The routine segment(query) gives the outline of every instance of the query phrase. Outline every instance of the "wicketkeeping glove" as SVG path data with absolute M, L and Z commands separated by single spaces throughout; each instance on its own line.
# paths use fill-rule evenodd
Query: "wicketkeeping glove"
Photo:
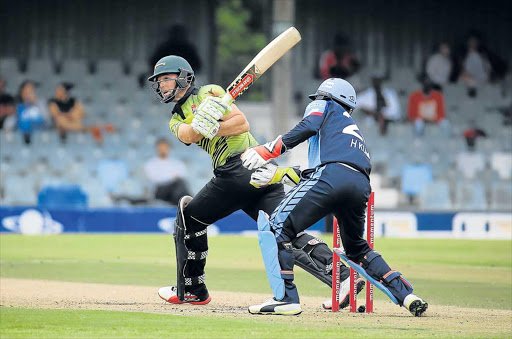
M 212 139 L 218 132 L 220 128 L 220 123 L 215 119 L 209 115 L 201 112 L 197 111 L 192 121 L 191 126 L 196 132 L 200 134 L 209 139 Z
M 300 170 L 295 167 L 279 167 L 271 163 L 269 163 L 261 167 L 254 172 L 251 176 L 250 184 L 257 188 L 258 188 L 273 184 L 281 183 L 286 184 L 291 186 L 295 186 L 299 183 L 300 179 Z
M 250 170 L 261 167 L 266 164 L 272 159 L 277 157 L 286 152 L 286 147 L 281 139 L 281 135 L 279 135 L 274 141 L 266 143 L 263 145 L 256 146 L 247 148 L 241 157 L 243 166 Z

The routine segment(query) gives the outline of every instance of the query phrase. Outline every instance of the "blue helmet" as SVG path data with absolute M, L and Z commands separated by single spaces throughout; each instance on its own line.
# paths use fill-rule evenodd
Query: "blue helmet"
M 328 98 L 333 100 L 340 104 L 346 105 L 352 109 L 356 108 L 356 93 L 352 85 L 348 82 L 340 78 L 329 78 L 322 83 L 314 94 L 309 95 L 309 99 L 323 99 Z

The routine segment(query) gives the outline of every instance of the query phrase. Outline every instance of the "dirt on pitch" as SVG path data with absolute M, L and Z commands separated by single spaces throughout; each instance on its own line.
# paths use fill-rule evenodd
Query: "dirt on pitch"
M 104 310 L 166 314 L 189 316 L 199 316 L 263 319 L 271 321 L 281 321 L 313 324 L 318 323 L 356 326 L 360 324 L 364 327 L 396 327 L 422 330 L 424 335 L 434 334 L 437 329 L 443 329 L 442 333 L 450 335 L 458 335 L 471 334 L 479 336 L 486 334 L 502 335 L 512 333 L 512 310 L 496 310 L 430 305 L 425 317 L 421 318 L 412 317 L 402 308 L 396 306 L 389 302 L 375 301 L 374 314 L 351 314 L 344 310 L 338 314 L 322 309 L 321 304 L 325 299 L 314 297 L 301 297 L 303 312 L 299 317 L 284 317 L 254 316 L 247 313 L 247 306 L 265 301 L 268 295 L 252 293 L 239 293 L 219 291 L 210 291 L 212 301 L 206 306 L 183 305 L 172 305 L 160 299 L 157 294 L 157 287 L 66 282 L 7 278 L 0 278 L 0 306 L 36 309 L 59 309 Z

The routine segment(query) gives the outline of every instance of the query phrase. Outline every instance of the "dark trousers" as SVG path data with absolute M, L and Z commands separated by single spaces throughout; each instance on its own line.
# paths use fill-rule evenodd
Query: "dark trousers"
M 372 251 L 367 242 L 363 237 L 365 224 L 365 212 L 371 189 L 368 178 L 361 173 L 337 163 L 331 163 L 319 167 L 306 180 L 302 180 L 293 190 L 289 192 L 270 218 L 270 223 L 275 235 L 278 246 L 278 259 L 283 271 L 293 272 L 294 262 L 293 256 L 290 252 L 290 244 L 297 234 L 303 231 L 328 214 L 333 213 L 338 219 L 343 247 L 348 257 L 356 263 L 361 263 L 369 275 L 385 284 L 401 304 L 406 296 L 414 291 L 411 284 L 401 277 L 400 273 L 392 270 L 378 253 L 374 252 L 368 257 L 368 253 Z M 286 291 L 284 301 L 298 303 L 299 299 L 297 289 L 293 281 L 293 274 L 288 277 L 283 276 Z
M 371 189 L 369 182 L 366 176 L 362 174 L 337 163 L 331 163 L 318 168 L 307 179 L 301 181 L 294 189 L 287 194 L 285 198 L 271 216 L 270 221 L 278 242 L 288 242 L 295 238 L 297 234 L 303 231 L 330 213 L 334 214 L 340 223 L 340 233 L 345 251 L 350 258 L 357 260 L 370 250 L 369 246 L 363 237 L 365 222 L 365 212 Z
M 202 188 L 184 210 L 185 222 L 188 234 L 192 234 L 206 230 L 207 226 L 223 218 L 240 209 L 256 220 L 258 215 L 258 211 L 262 210 L 270 214 L 284 197 L 284 189 L 282 185 L 273 185 L 263 188 L 256 188 L 249 183 L 252 172 L 243 167 L 239 155 L 228 159 L 226 164 L 214 170 L 215 176 Z M 203 275 L 206 259 L 189 261 L 186 266 L 185 277 L 199 277 Z M 203 252 L 208 251 L 207 235 L 205 234 L 185 241 L 190 251 Z M 207 292 L 204 283 L 193 286 L 187 286 L 186 290 L 199 296 Z
M 180 198 L 186 195 L 190 195 L 187 184 L 182 178 L 177 178 L 170 182 L 158 185 L 155 192 L 155 198 L 161 200 L 171 203 L 173 205 L 177 205 Z

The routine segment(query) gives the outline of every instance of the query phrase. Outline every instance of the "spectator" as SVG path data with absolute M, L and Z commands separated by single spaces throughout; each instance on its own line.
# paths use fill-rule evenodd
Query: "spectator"
M 453 69 L 453 63 L 450 55 L 451 53 L 449 44 L 446 42 L 440 42 L 438 45 L 438 50 L 428 58 L 426 65 L 426 74 L 432 81 L 433 85 L 433 89 L 441 91 L 443 85 L 445 85 L 449 82 Z
M 53 118 L 60 137 L 62 141 L 65 141 L 67 136 L 67 132 L 74 131 L 82 131 L 85 129 L 82 123 L 83 118 L 85 114 L 82 104 L 73 97 L 70 96 L 69 91 L 74 87 L 73 84 L 67 83 L 62 83 L 57 86 L 54 98 L 49 100 L 49 110 Z
M 181 197 L 186 195 L 190 195 L 187 185 L 184 178 L 187 172 L 185 164 L 179 160 L 170 158 L 169 155 L 170 145 L 166 139 L 162 138 L 156 141 L 156 145 L 157 157 L 155 157 L 146 162 L 144 169 L 146 175 L 152 186 L 155 198 L 176 205 Z
M 504 78 L 508 70 L 508 66 L 506 61 L 488 49 L 484 40 L 479 32 L 475 30 L 471 30 L 468 35 L 463 51 L 459 55 L 459 62 L 461 70 L 460 78 L 468 87 L 468 94 L 472 97 L 476 96 L 476 85 L 490 81 L 495 82 Z
M 481 128 L 477 126 L 475 120 L 471 120 L 469 128 L 464 131 L 463 136 L 465 138 L 467 146 L 469 151 L 474 151 L 476 144 L 476 139 L 480 137 L 487 137 L 487 133 Z
M 179 25 L 174 25 L 169 28 L 167 40 L 159 45 L 148 60 L 149 68 L 149 72 L 148 74 L 142 74 L 139 78 L 140 86 L 143 87 L 147 80 L 148 75 L 149 74 L 153 74 L 153 68 L 160 59 L 168 55 L 176 55 L 185 58 L 190 64 L 193 70 L 197 73 L 201 72 L 202 63 L 195 47 L 193 43 L 188 40 L 188 32 L 185 26 L 177 24 Z
M 333 49 L 325 51 L 320 58 L 319 64 L 320 74 L 323 80 L 330 78 L 347 78 L 355 74 L 359 70 L 360 64 L 353 52 L 348 38 L 343 34 L 339 33 L 335 36 Z
M 397 94 L 395 90 L 391 88 L 383 87 L 384 73 L 379 70 L 372 75 L 372 86 L 358 95 L 357 105 L 365 115 L 374 119 L 378 123 L 379 129 L 381 135 L 386 135 L 388 124 L 391 122 L 400 120 L 401 116 L 401 110 Z
M 446 119 L 445 107 L 444 102 L 444 98 L 441 92 L 432 89 L 432 82 L 426 75 L 422 80 L 422 89 L 412 92 L 409 98 L 408 109 L 408 117 L 410 121 L 414 122 L 414 130 L 416 136 L 422 136 L 424 132 L 425 123 L 432 123 L 440 125 L 448 134 L 449 130 L 449 123 Z
M 102 142 L 103 136 L 101 127 L 102 127 L 109 132 L 114 132 L 114 127 L 108 124 L 103 126 L 94 126 L 87 127 L 83 125 L 83 120 L 85 113 L 82 104 L 73 97 L 70 96 L 70 92 L 74 86 L 73 84 L 65 82 L 58 85 L 55 92 L 55 97 L 49 100 L 49 110 L 57 128 L 61 141 L 65 143 L 68 132 L 85 131 L 89 131 L 97 142 Z
M 468 87 L 469 88 L 468 92 L 470 96 L 476 96 L 476 85 L 488 82 L 490 78 L 491 70 L 491 65 L 486 54 L 487 54 L 481 44 L 481 40 L 475 35 L 470 35 L 467 41 L 466 50 L 462 60 L 461 68 L 462 68 L 461 78 Z
M 16 106 L 15 102 L 14 97 L 9 94 L 5 92 L 5 87 L 6 83 L 4 79 L 0 78 L 0 130 L 4 128 L 7 129 L 11 129 L 15 126 L 16 118 L 15 114 L 16 112 Z
M 39 129 L 43 128 L 48 125 L 49 119 L 47 108 L 43 100 L 38 100 L 35 90 L 35 83 L 29 80 L 23 82 L 20 86 L 18 94 L 17 115 L 18 127 L 23 134 L 24 140 L 26 144 L 30 144 L 32 132 Z

